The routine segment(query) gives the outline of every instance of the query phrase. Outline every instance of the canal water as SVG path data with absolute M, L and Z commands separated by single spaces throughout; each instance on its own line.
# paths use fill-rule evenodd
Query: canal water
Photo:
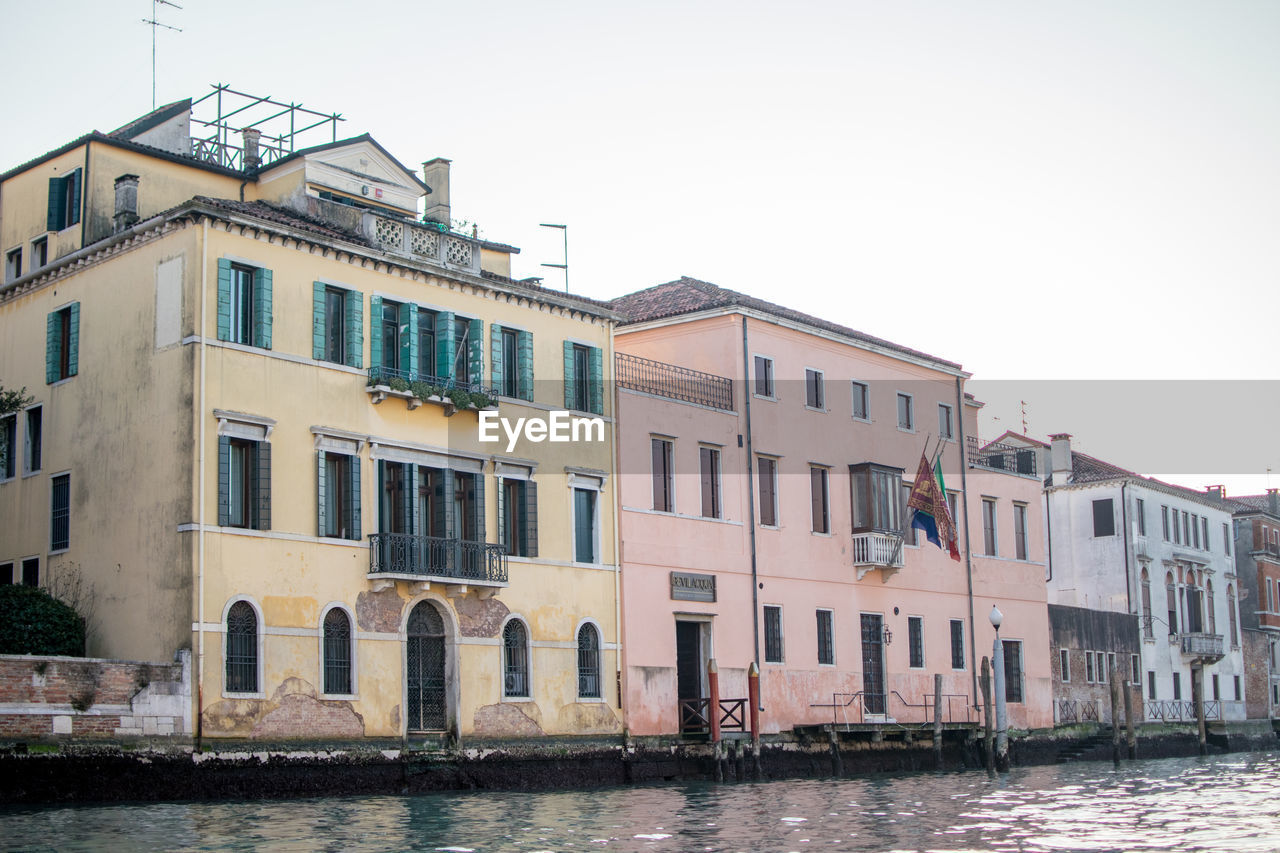
M 453 793 L 398 797 L 375 796 L 218 803 L 157 803 L 87 806 L 5 807 L 0 810 L 0 850 L 381 851 L 681 851 L 1091 851 L 1280 851 L 1280 752 L 1198 758 L 1161 759 L 1122 764 L 1087 763 L 1015 769 L 992 780 L 980 771 L 879 776 L 844 780 L 796 780 L 718 785 L 706 783 L 538 793 Z

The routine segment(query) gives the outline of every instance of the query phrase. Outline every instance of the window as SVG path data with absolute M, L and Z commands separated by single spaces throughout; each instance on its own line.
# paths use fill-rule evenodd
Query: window
M 1093 524 L 1093 537 L 1107 537 L 1115 535 L 1115 525 L 1112 499 L 1102 499 L 1092 501 Z
M 500 358 L 498 376 L 499 381 L 496 387 L 501 395 L 515 398 L 519 396 L 518 365 L 518 335 L 515 329 L 500 329 L 500 346 L 495 352 L 495 356 Z
M 1177 633 L 1177 595 L 1172 573 L 1166 573 L 1167 611 L 1167 619 L 1168 633 L 1171 635 Z
M 538 531 L 537 484 L 531 480 L 501 477 L 498 484 L 498 522 L 500 543 L 506 546 L 507 555 L 523 557 L 538 557 Z
M 14 565 L 11 561 L 6 563 L 0 563 L 0 586 L 5 585 L 10 585 L 14 583 L 13 573 Z
M 528 331 L 508 328 L 491 323 L 491 336 L 492 384 L 501 395 L 528 401 L 533 401 L 533 357 L 532 334 Z M 588 352 L 586 371 L 590 374 L 590 356 Z
M 774 396 L 773 363 L 772 359 L 757 355 L 754 359 L 755 374 L 754 379 L 754 392 L 756 396 L 772 398 Z
M 897 395 L 897 425 L 900 430 L 910 431 L 914 431 L 913 399 L 911 395 L 899 392 Z
M 48 262 L 48 242 L 46 237 L 41 237 L 32 241 L 31 246 L 31 269 L 35 270 L 45 266 Z
M 852 528 L 854 532 L 877 531 L 899 533 L 903 527 L 901 520 L 903 516 L 902 493 L 902 469 L 871 463 L 850 464 L 852 517 Z
M 17 415 L 8 415 L 0 419 L 0 480 L 13 478 L 16 474 L 17 450 Z
M 51 551 L 66 550 L 69 546 L 69 515 L 70 499 L 69 474 L 63 474 L 52 478 L 51 485 L 51 500 L 50 547 Z
M 1069 653 L 1067 649 L 1060 649 L 1060 675 L 1062 683 L 1070 683 Z
M 952 406 L 945 404 L 939 404 L 938 408 L 939 420 L 939 435 L 941 439 L 950 440 L 954 438 L 953 415 L 953 411 Z
M 1118 678 L 1119 674 L 1117 668 L 1116 655 L 1113 651 L 1107 654 L 1107 675 L 1106 680 L 1110 682 L 1111 673 L 1115 672 Z
M 1203 549 L 1207 551 L 1211 549 L 1209 534 L 1209 523 L 1207 517 L 1201 517 L 1201 528 Z
M 438 358 L 436 327 L 438 314 L 435 312 L 419 308 L 417 312 L 417 332 L 418 340 L 416 369 L 420 381 L 432 381 L 441 374 L 437 368 Z
M 1023 673 L 1022 660 L 1022 642 L 1015 640 L 1002 640 L 1004 662 L 1005 684 L 1005 698 L 1008 703 L 1021 703 L 1023 699 L 1022 677 Z
M 923 668 L 925 664 L 923 640 L 923 618 L 916 616 L 910 616 L 908 620 L 909 662 L 909 668 Z
M 402 338 L 401 330 L 407 327 L 407 316 L 405 326 L 402 327 L 401 315 L 402 310 L 407 314 L 407 306 L 375 297 L 371 302 L 376 312 L 371 321 L 377 324 L 374 330 L 374 340 L 371 349 L 371 357 L 377 365 L 390 371 L 410 370 L 412 366 L 408 358 L 408 338 Z
M 952 522 L 958 537 L 960 534 L 960 520 L 958 514 L 958 493 L 949 491 L 946 494 L 946 499 Z
M 952 619 L 950 623 L 951 647 L 951 665 L 954 670 L 963 670 L 965 667 L 965 658 L 963 644 L 963 620 Z
M 30 474 L 39 471 L 42 466 L 42 407 L 36 406 L 26 411 L 26 425 L 24 445 L 24 473 Z
M 907 507 L 912 489 L 912 483 L 901 483 L 901 489 L 900 506 L 903 507 L 904 518 L 909 524 L 902 533 L 904 546 L 916 547 L 919 543 L 920 530 L 909 523 L 914 517 L 912 511 Z
M 721 453 L 719 449 L 702 446 L 699 450 L 700 464 L 701 511 L 702 517 L 713 518 L 721 518 L 721 490 L 720 471 Z
M 565 394 L 565 408 L 603 415 L 603 379 L 602 356 L 601 349 L 564 341 Z
M 506 625 L 503 632 L 504 698 L 516 697 L 521 698 L 529 697 L 529 668 L 527 632 L 522 622 L 512 618 Z
M 1092 683 L 1099 680 L 1096 673 L 1093 653 L 1090 651 L 1085 651 L 1086 677 L 1086 683 Z
M 1150 579 L 1147 571 L 1144 567 L 1141 574 L 1141 593 L 1143 628 L 1143 636 L 1149 639 L 1154 637 Z
M 1027 539 L 1027 506 L 1023 504 L 1013 504 L 1013 515 L 1015 550 L 1015 558 L 1019 560 L 1028 560 Z
M 5 258 L 5 282 L 11 281 L 21 277 L 23 268 L 22 265 L 22 249 L 19 247 L 7 252 Z
M 1229 619 L 1230 642 L 1233 648 L 1239 646 L 1239 640 L 1237 632 L 1237 615 L 1236 598 L 1232 584 L 1227 587 L 1227 604 Z
M 1181 692 L 1180 673 L 1176 672 L 1172 674 L 1172 681 L 1173 699 L 1176 701 L 1181 699 Z
M 1208 628 L 1208 633 L 1212 634 L 1216 634 L 1216 616 L 1212 581 L 1206 578 L 1205 585 L 1206 608 Z
M 267 442 L 226 435 L 219 435 L 219 526 L 270 530 L 270 446 Z
M 229 608 L 226 621 L 226 667 L 225 671 L 226 691 L 230 693 L 258 693 L 258 622 L 257 613 L 251 605 L 244 601 L 237 601 Z
M 22 564 L 22 572 L 21 581 L 23 585 L 34 587 L 39 586 L 39 557 L 23 559 Z
M 783 663 L 783 641 L 781 608 L 777 606 L 765 605 L 763 609 L 764 613 L 765 648 L 765 662 L 770 663 Z
M 1181 528 L 1179 519 L 1180 513 L 1178 509 L 1172 509 L 1172 516 L 1173 540 L 1175 544 L 1181 544 L 1182 540 L 1181 533 Z
M 579 630 L 577 639 L 578 645 L 578 696 L 582 699 L 601 699 L 600 650 L 597 631 L 593 624 L 588 623 L 582 625 Z
M 852 381 L 852 414 L 854 418 L 865 420 L 869 420 L 869 408 L 868 385 L 862 382 Z
M 1230 556 L 1231 554 L 1231 537 L 1228 524 L 1223 522 L 1222 527 L 1224 547 L 1224 551 L 1225 555 Z
M 329 362 L 344 363 L 346 358 L 345 323 L 346 317 L 344 293 L 334 288 L 327 288 L 324 292 L 323 343 L 323 358 Z
M 1183 544 L 1187 545 L 1191 545 L 1190 524 L 1190 514 L 1185 511 L 1181 513 L 1183 530 Z
M 596 513 L 597 491 L 590 489 L 573 488 L 573 497 L 575 533 L 574 542 L 574 558 L 577 563 L 598 563 L 596 544 Z
M 224 259 L 219 259 L 217 333 L 219 340 L 268 349 L 272 347 L 272 270 L 247 266 Z
M 1233 675 L 1234 700 L 1238 701 L 1242 699 L 1240 675 Z
M 1145 508 L 1145 504 L 1144 500 L 1139 498 L 1136 501 L 1135 513 L 1137 518 L 1138 535 L 1146 536 Z
M 1162 535 L 1163 541 L 1170 541 L 1169 512 L 1167 506 L 1162 506 L 1161 509 Z
M 997 539 L 996 500 L 992 498 L 982 498 L 983 510 L 984 554 L 988 556 L 997 556 Z
M 317 455 L 318 536 L 360 541 L 361 537 L 361 514 L 360 457 L 322 450 Z
M 60 231 L 80 222 L 81 176 L 82 169 L 77 168 L 62 176 L 49 179 L 46 231 Z
M 1148 671 L 1148 695 L 1146 698 L 1150 700 L 1157 700 L 1156 682 L 1156 675 L 1154 671 Z
M 47 315 L 46 362 L 46 382 L 50 384 L 78 374 L 78 349 L 80 304 L 77 302 Z
M 824 375 L 821 371 L 813 369 L 806 369 L 805 385 L 806 389 L 806 406 L 810 408 L 825 410 L 825 400 Z
M 829 516 L 828 469 L 819 467 L 811 467 L 811 505 L 812 527 L 813 532 L 826 534 L 830 532 Z
M 816 612 L 817 628 L 817 642 L 818 664 L 823 665 L 834 665 L 833 611 L 819 608 Z
M 758 457 L 759 501 L 759 521 L 762 526 L 777 526 L 776 485 L 776 460 L 768 457 Z
M 1275 610 L 1275 602 L 1273 582 L 1271 577 L 1265 578 L 1266 588 L 1265 611 L 1270 612 Z
M 1218 673 L 1214 673 L 1211 677 L 1211 681 L 1212 697 L 1213 701 L 1220 701 L 1220 681 Z
M 674 505 L 672 459 L 673 450 L 671 440 L 651 438 L 653 510 L 663 512 L 674 512 Z
M 326 614 L 323 622 L 324 690 L 325 694 L 349 695 L 353 693 L 352 684 L 352 665 L 351 622 L 346 612 L 337 607 L 332 607 Z
M 336 287 L 318 281 L 313 283 L 313 355 L 314 359 L 359 368 L 362 364 L 363 338 L 363 295 L 359 292 Z
M 1131 683 L 1137 686 L 1140 682 L 1140 657 L 1136 654 L 1131 654 Z
M 1198 549 L 1201 547 L 1200 536 L 1201 528 L 1196 514 L 1191 514 L 1190 521 L 1192 536 L 1192 540 L 1194 547 Z

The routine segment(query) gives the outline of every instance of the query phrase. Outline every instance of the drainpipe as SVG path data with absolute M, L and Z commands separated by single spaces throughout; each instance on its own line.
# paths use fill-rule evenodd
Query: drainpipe
M 743 314 L 742 318 L 743 382 L 746 443 L 746 459 L 750 561 L 751 569 L 753 644 L 753 659 L 758 672 L 760 663 L 759 642 L 758 568 L 757 561 L 753 465 L 753 447 L 751 417 L 751 395 L 749 375 L 748 318 Z M 762 702 L 759 707 L 760 712 L 764 710 Z
M 1053 578 L 1052 561 L 1052 534 L 1051 511 L 1051 502 L 1048 488 L 1043 490 L 1046 518 L 1046 556 L 1047 572 L 1046 583 L 1051 582 Z
M 1127 506 L 1126 493 L 1127 481 L 1121 487 L 1121 501 L 1123 536 L 1123 546 L 1126 586 L 1126 612 L 1132 615 L 1131 569 L 1129 551 L 1129 531 L 1127 523 Z
M 964 519 L 965 533 L 965 549 L 967 592 L 970 629 L 970 656 L 972 664 L 970 668 L 971 673 L 974 707 L 978 708 L 977 699 L 978 695 L 976 644 L 976 623 L 974 615 L 973 574 L 971 553 L 969 511 L 967 497 L 967 446 L 964 428 L 964 416 L 962 382 L 962 378 L 958 375 L 955 379 L 956 393 L 956 406 L 960 416 L 958 420 L 961 470 L 961 502 Z
M 613 520 L 613 538 L 615 562 L 614 581 L 615 606 L 615 682 L 617 693 L 617 705 L 623 716 L 624 731 L 628 730 L 626 710 L 622 695 L 621 675 L 622 669 L 621 665 L 623 645 L 621 629 L 622 614 L 620 600 L 620 576 L 622 562 L 620 528 L 621 515 L 620 511 L 618 477 L 621 466 L 618 454 L 617 430 L 619 426 L 614 327 L 610 320 L 608 326 L 608 347 L 612 393 L 612 406 L 613 424 L 610 432 L 611 452 L 615 466 L 612 482 Z
M 81 181 L 80 238 L 80 248 L 84 249 L 85 245 L 89 191 L 90 161 L 90 150 L 91 140 L 86 140 L 82 183 Z
M 205 516 L 206 420 L 204 416 L 206 404 L 207 353 L 205 330 L 208 277 L 207 268 L 208 219 L 204 218 L 202 222 L 201 245 L 201 282 L 197 334 L 199 350 L 199 387 L 197 419 L 198 425 L 198 452 L 197 456 L 198 480 L 197 540 L 198 546 L 197 564 L 198 576 L 197 636 L 197 693 L 196 752 L 202 752 L 203 691 L 205 643 L 204 631 L 205 615 Z

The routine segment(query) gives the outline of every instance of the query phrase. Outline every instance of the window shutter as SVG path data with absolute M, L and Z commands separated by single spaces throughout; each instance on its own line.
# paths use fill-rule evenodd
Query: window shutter
M 70 320 L 69 325 L 68 363 L 67 376 L 74 376 L 78 374 L 78 351 L 80 304 L 76 302 L 69 305 Z
M 256 456 L 253 474 L 254 478 L 253 491 L 256 502 L 256 515 L 254 527 L 260 530 L 271 530 L 271 503 L 270 498 L 271 466 L 271 445 L 267 442 L 261 441 L 256 443 Z
M 601 348 L 590 348 L 588 352 L 588 370 L 589 374 L 588 399 L 589 411 L 598 414 L 603 414 L 603 383 L 602 352 Z
M 400 346 L 401 354 L 401 366 L 405 373 L 407 378 L 413 379 L 418 365 L 418 308 L 416 304 L 410 303 L 406 306 L 407 319 L 402 313 L 401 340 Z
M 506 551 L 509 555 L 514 552 L 513 543 L 507 541 L 508 526 L 506 522 L 506 508 L 505 482 L 504 478 L 495 477 L 496 489 L 495 495 L 497 527 L 498 536 L 496 541 L 506 547 Z
M 518 332 L 517 341 L 518 392 L 521 399 L 532 402 L 534 398 L 533 393 L 533 355 L 532 332 L 522 330 Z
M 468 382 L 475 384 L 483 384 L 484 363 L 483 330 L 484 322 L 479 319 L 471 319 L 468 340 Z
M 405 520 L 405 528 L 403 532 L 410 534 L 416 534 L 420 532 L 416 528 L 415 509 L 419 478 L 418 465 L 404 463 L 405 474 L 404 479 L 405 486 L 403 494 L 403 512 Z
M 350 518 L 347 526 L 349 539 L 358 540 L 362 539 L 361 526 L 361 489 L 360 482 L 361 460 L 359 456 L 350 456 L 350 467 L 348 480 L 350 492 L 348 503 Z
M 266 349 L 272 349 L 272 271 L 264 268 L 254 269 L 254 309 L 253 328 L 254 345 Z
M 231 310 L 231 262 L 226 259 L 218 259 L 218 282 L 217 305 L 217 339 L 224 341 L 231 340 L 230 320 Z
M 326 536 L 328 528 L 327 519 L 327 503 L 326 499 L 327 483 L 327 477 L 325 451 L 321 450 L 316 452 L 317 464 L 317 536 L 322 537 Z
M 62 225 L 64 227 L 80 223 L 81 181 L 82 168 L 76 168 L 66 179 L 69 183 L 69 189 L 71 202 L 68 220 Z
M 821 481 L 822 473 L 821 469 L 811 468 L 811 509 L 812 529 L 817 532 L 826 532 L 825 508 L 822 498 L 822 485 Z
M 775 524 L 774 483 L 774 465 L 771 459 L 761 459 L 759 463 L 760 497 L 760 524 L 771 526 Z
M 440 469 L 437 478 L 437 486 L 435 490 L 437 534 L 443 538 L 449 539 L 454 537 L 454 471 L 447 469 Z
M 226 436 L 219 436 L 218 444 L 218 526 L 227 526 L 230 522 L 230 494 L 229 490 L 230 470 L 230 438 Z
M 62 203 L 64 190 L 64 177 L 54 177 L 49 179 L 48 185 L 49 187 L 47 209 L 47 231 L 61 231 L 65 224 L 62 219 L 64 206 Z
M 563 341 L 564 361 L 564 409 L 573 409 L 576 395 L 576 380 L 574 368 L 574 344 L 569 341 Z
M 485 476 L 481 473 L 477 473 L 473 476 L 474 490 L 474 504 L 473 531 L 474 541 L 487 542 L 487 521 L 485 509 Z
M 699 448 L 701 500 L 701 508 L 703 517 L 712 517 L 714 510 L 713 481 L 711 467 L 711 450 L 707 448 Z
M 436 344 L 437 348 L 436 371 L 439 376 L 446 379 L 455 379 L 454 362 L 455 332 L 454 325 L 455 315 L 451 312 L 438 312 L 436 320 Z
M 370 297 L 370 367 L 374 368 L 382 366 L 382 297 L 374 295 Z
M 355 368 L 362 368 L 363 338 L 363 294 L 356 291 L 347 291 L 345 295 L 346 321 L 345 337 L 346 351 L 346 365 Z
M 326 285 L 316 280 L 313 284 L 313 358 L 317 360 L 323 360 L 325 356 Z
M 524 498 L 522 502 L 523 516 L 522 523 L 525 540 L 525 556 L 532 557 L 538 557 L 538 521 L 537 498 L 537 484 L 531 480 L 527 480 L 524 486 Z
M 504 364 L 504 355 L 502 343 L 502 327 L 495 323 L 490 325 L 491 386 L 501 390 Z
M 46 366 L 46 383 L 52 383 L 59 380 L 59 359 L 61 347 L 61 327 L 58 312 L 52 312 L 47 315 Z

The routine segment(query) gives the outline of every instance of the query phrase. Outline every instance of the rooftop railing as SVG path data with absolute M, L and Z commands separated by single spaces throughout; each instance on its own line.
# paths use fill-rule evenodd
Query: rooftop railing
M 720 376 L 624 353 L 617 353 L 615 361 L 616 380 L 619 387 L 653 395 L 727 411 L 734 411 L 735 407 L 731 380 Z
M 969 466 L 1029 476 L 1037 476 L 1037 455 L 1035 449 L 999 443 L 983 444 L 976 436 L 967 436 L 966 441 Z

